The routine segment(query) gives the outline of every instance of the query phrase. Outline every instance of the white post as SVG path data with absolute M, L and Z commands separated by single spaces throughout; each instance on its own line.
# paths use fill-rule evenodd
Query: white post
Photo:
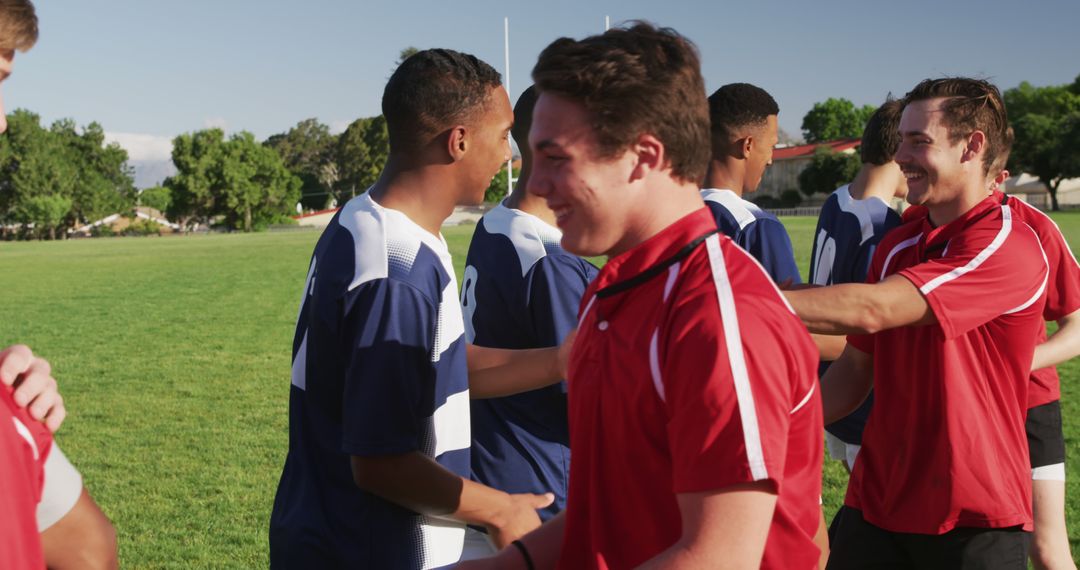
M 605 19 L 605 32 L 609 30 L 610 28 L 610 16 L 606 14 Z
M 510 72 L 509 37 L 509 21 L 508 17 L 504 17 L 504 41 L 505 63 L 505 85 L 508 97 L 512 97 L 511 93 Z M 513 159 L 512 154 L 507 164 L 507 197 L 513 190 L 513 181 L 512 165 Z

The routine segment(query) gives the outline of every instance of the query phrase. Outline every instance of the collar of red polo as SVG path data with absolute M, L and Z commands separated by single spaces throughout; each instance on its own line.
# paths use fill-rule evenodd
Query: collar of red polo
M 994 191 L 988 196 L 958 218 L 940 227 L 934 227 L 931 223 L 928 215 L 924 217 L 922 223 L 922 232 L 925 237 L 925 242 L 928 247 L 937 244 L 941 244 L 951 239 L 1004 204 L 1007 198 L 1004 194 L 998 191 Z
M 648 239 L 627 251 L 611 259 L 605 264 L 597 278 L 596 288 L 601 289 L 608 286 L 631 279 L 676 254 L 685 246 L 707 232 L 716 231 L 717 225 L 708 207 L 703 207 L 687 215 L 670 225 Z

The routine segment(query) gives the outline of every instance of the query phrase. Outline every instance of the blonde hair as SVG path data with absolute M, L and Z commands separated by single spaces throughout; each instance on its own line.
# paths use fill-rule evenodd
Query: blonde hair
M 27 51 L 36 43 L 38 36 L 38 21 L 33 4 L 30 0 L 0 0 L 0 50 L 7 51 Z

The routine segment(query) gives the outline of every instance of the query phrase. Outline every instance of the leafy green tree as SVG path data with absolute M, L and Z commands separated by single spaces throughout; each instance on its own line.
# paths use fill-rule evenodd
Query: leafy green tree
M 138 201 L 139 205 L 153 208 L 163 213 L 167 211 L 172 201 L 170 189 L 163 186 L 156 186 L 154 187 L 145 189 L 140 192 L 138 196 Z
M 136 194 L 133 178 L 133 170 L 128 164 L 128 153 L 116 143 L 106 145 L 104 131 L 100 124 L 92 122 L 79 133 L 73 120 L 64 119 L 55 122 L 50 129 L 51 133 L 59 139 L 67 158 L 76 168 L 77 176 L 71 197 L 73 205 L 65 220 L 66 227 L 74 227 L 78 224 L 94 221 L 115 213 L 126 211 L 133 206 Z
M 57 228 L 69 211 L 60 212 L 58 220 L 55 215 L 57 207 L 66 203 L 69 209 L 77 180 L 78 170 L 60 139 L 49 131 L 41 127 L 39 115 L 23 110 L 17 110 L 8 117 L 9 128 L 6 136 L 0 138 L 3 148 L 0 152 L 0 209 L 5 223 L 35 224 L 36 228 L 34 235 L 55 237 Z M 47 232 L 36 231 L 46 227 Z
M 257 142 L 252 134 L 246 131 L 233 135 L 224 146 L 222 173 L 221 199 L 217 202 L 226 222 L 230 227 L 248 232 L 287 220 L 300 196 L 301 180 L 290 172 L 278 154 L 272 149 Z
M 166 212 L 169 218 L 177 222 L 182 228 L 186 228 L 193 222 L 208 223 L 216 211 L 218 194 L 222 184 L 222 167 L 224 150 L 224 134 L 222 130 L 214 128 L 180 135 L 173 140 L 172 160 L 177 170 L 177 174 L 164 180 L 164 186 L 169 189 L 172 200 Z
M 830 193 L 840 186 L 851 181 L 857 174 L 861 166 L 861 161 L 858 154 L 836 152 L 827 146 L 818 146 L 815 150 L 811 163 L 799 174 L 798 179 L 800 190 L 808 196 L 817 193 Z
M 63 227 L 65 218 L 72 209 L 72 199 L 65 196 L 41 194 L 29 196 L 20 201 L 16 209 L 16 218 L 26 224 L 33 224 L 35 233 L 40 237 L 47 235 L 50 240 L 57 239 L 57 230 Z
M 354 196 L 362 193 L 377 180 L 386 162 L 389 152 L 388 134 L 385 118 L 380 115 L 375 117 L 358 119 L 349 125 L 338 138 L 335 152 L 337 169 L 336 196 L 337 201 L 340 205 Z
M 334 183 L 337 183 L 336 168 L 333 164 L 337 137 L 331 134 L 327 125 L 320 123 L 315 117 L 301 121 L 286 133 L 271 136 L 265 144 L 278 152 L 287 168 L 302 180 L 302 193 L 301 204 L 308 209 L 324 209 L 332 196 Z
M 821 143 L 839 139 L 860 138 L 867 122 L 875 110 L 874 106 L 866 105 L 857 108 L 850 100 L 842 98 L 830 98 L 823 102 L 815 103 L 811 110 L 805 115 L 801 127 L 805 140 L 809 143 Z
M 1053 211 L 1059 209 L 1057 192 L 1062 180 L 1080 176 L 1080 145 L 1080 84 L 1080 76 L 1070 85 L 1035 87 L 1024 81 L 1018 87 L 1007 90 L 1003 94 L 1015 135 L 1008 168 L 1014 173 L 1027 172 L 1039 178 L 1048 187 Z
M 504 164 L 495 177 L 494 177 L 485 191 L 484 202 L 489 204 L 498 203 L 507 196 L 507 190 L 508 186 L 507 181 L 506 165 Z M 520 168 L 513 168 L 513 178 L 516 180 L 520 174 Z

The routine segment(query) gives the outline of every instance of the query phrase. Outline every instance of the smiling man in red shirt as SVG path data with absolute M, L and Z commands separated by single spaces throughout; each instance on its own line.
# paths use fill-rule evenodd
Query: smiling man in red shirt
M 908 202 L 926 207 L 928 214 L 886 234 L 875 255 L 866 284 L 849 284 L 788 293 L 788 298 L 811 331 L 829 333 L 853 333 L 846 349 L 821 380 L 826 423 L 858 407 L 873 384 L 876 401 L 852 475 L 828 568 L 1025 568 L 1031 522 L 1031 483 L 1024 426 L 1030 369 L 1045 300 L 1047 262 L 1034 231 L 1020 221 L 1002 194 L 990 191 L 990 167 L 1009 144 L 1006 112 L 997 88 L 984 81 L 961 78 L 925 80 L 907 95 L 900 125 L 901 143 L 894 158 L 908 179 Z
M 584 296 L 568 377 L 570 438 L 573 460 L 566 511 L 486 563 L 504 568 L 653 568 L 717 567 L 816 568 L 819 552 L 812 539 L 818 527 L 822 450 L 821 411 L 816 379 L 817 352 L 807 333 L 762 268 L 732 241 L 720 234 L 697 189 L 710 153 L 708 108 L 695 47 L 675 32 L 641 24 L 578 41 L 563 38 L 545 48 L 533 73 L 539 93 L 530 138 L 535 163 L 528 190 L 545 198 L 555 215 L 565 250 L 584 256 L 607 255 L 609 260 Z

